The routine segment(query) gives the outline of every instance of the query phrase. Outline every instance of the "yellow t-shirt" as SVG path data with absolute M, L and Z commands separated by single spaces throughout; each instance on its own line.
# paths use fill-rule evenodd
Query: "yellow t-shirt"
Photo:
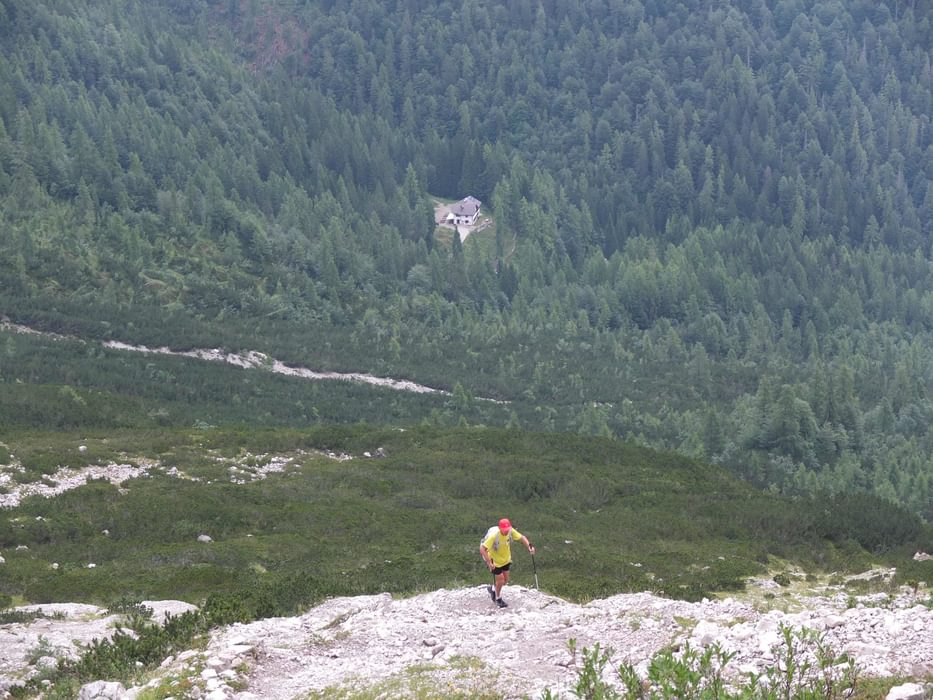
M 512 540 L 518 541 L 522 539 L 522 535 L 515 528 L 511 528 L 509 534 L 503 535 L 496 526 L 487 536 L 483 543 L 489 554 L 494 566 L 499 567 L 503 566 L 511 561 L 510 544 Z

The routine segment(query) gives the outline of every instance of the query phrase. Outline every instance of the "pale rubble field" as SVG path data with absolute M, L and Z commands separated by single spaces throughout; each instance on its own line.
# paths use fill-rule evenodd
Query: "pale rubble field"
M 450 392 L 426 386 L 407 380 L 399 380 L 362 373 L 348 373 L 329 371 L 319 371 L 304 367 L 288 365 L 261 352 L 251 351 L 240 353 L 230 353 L 220 349 L 196 349 L 184 351 L 173 350 L 167 347 L 154 348 L 145 346 L 128 344 L 120 341 L 102 341 L 100 346 L 113 350 L 151 355 L 167 355 L 227 364 L 244 369 L 258 369 L 308 380 L 320 381 L 324 380 L 347 381 L 378 386 L 405 392 L 450 395 Z M 22 334 L 37 335 L 54 340 L 70 340 L 84 343 L 91 342 L 76 337 L 37 331 L 31 328 L 0 319 L 0 330 Z
M 62 466 L 54 473 L 46 476 L 43 480 L 23 484 L 16 482 L 15 473 L 24 471 L 15 456 L 8 465 L 0 466 L 0 509 L 17 507 L 28 496 L 52 497 L 87 484 L 90 480 L 106 480 L 115 486 L 122 487 L 127 480 L 135 478 L 145 478 L 157 473 L 174 478 L 201 481 L 199 477 L 190 475 L 175 466 L 167 466 L 156 460 L 140 458 L 129 459 L 124 463 L 113 462 L 77 468 Z M 316 456 L 339 461 L 351 460 L 351 455 L 330 451 L 300 450 L 288 455 L 246 454 L 234 458 L 215 456 L 215 461 L 226 466 L 228 479 L 231 483 L 242 484 L 264 479 L 271 474 L 284 472 L 298 460 L 308 456 Z M 382 453 L 378 450 L 363 453 L 364 457 L 379 457 Z M 78 445 L 77 449 L 83 452 L 84 445 Z
M 206 646 L 167 658 L 143 685 L 127 689 L 102 683 L 93 688 L 110 693 L 101 697 L 135 698 L 156 686 L 187 688 L 179 697 L 244 700 L 301 698 L 318 691 L 324 697 L 349 688 L 380 688 L 390 697 L 405 697 L 407 684 L 417 680 L 437 689 L 496 692 L 507 698 L 540 698 L 546 689 L 569 698 L 580 662 L 580 650 L 596 645 L 614 650 L 612 669 L 626 661 L 643 673 L 650 658 L 668 645 L 688 643 L 698 650 L 714 643 L 736 654 L 726 669 L 729 674 L 760 672 L 777 661 L 783 626 L 820 631 L 833 651 L 849 653 L 862 675 L 928 679 L 933 673 L 933 609 L 923 604 L 930 592 L 907 590 L 855 598 L 832 586 L 770 597 L 773 581 L 752 580 L 743 596 L 693 603 L 662 598 L 650 593 L 624 594 L 579 605 L 533 589 L 509 585 L 503 593 L 510 606 L 502 611 L 493 605 L 484 585 L 397 598 L 388 594 L 330 599 L 293 618 L 272 618 L 215 630 Z M 35 606 L 50 616 L 25 624 L 0 625 L 0 689 L 63 656 L 73 656 L 92 639 L 112 634 L 119 619 L 102 609 L 84 605 Z M 183 602 L 144 602 L 156 611 L 156 619 L 191 608 Z M 575 640 L 577 655 L 572 656 L 567 642 Z M 889 577 L 892 571 L 873 572 L 874 576 Z M 45 658 L 34 658 L 41 644 Z
M 411 381 L 377 376 L 361 372 L 321 371 L 302 366 L 290 365 L 257 351 L 246 351 L 242 353 L 231 353 L 217 348 L 180 351 L 164 347 L 152 347 L 130 344 L 119 341 L 102 341 L 101 347 L 122 352 L 139 353 L 145 355 L 165 355 L 226 364 L 246 370 L 260 370 L 311 381 L 344 381 L 380 387 L 398 391 L 421 394 L 433 394 L 450 397 L 451 392 Z M 54 340 L 70 340 L 85 343 L 93 342 L 75 337 L 37 331 L 28 327 L 15 324 L 0 319 L 0 330 L 22 334 L 37 335 Z M 479 400 L 502 405 L 509 402 L 483 397 L 474 397 Z

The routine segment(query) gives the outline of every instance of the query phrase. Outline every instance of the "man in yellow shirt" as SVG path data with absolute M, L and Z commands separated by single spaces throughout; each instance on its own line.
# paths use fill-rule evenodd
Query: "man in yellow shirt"
M 512 540 L 519 541 L 524 544 L 530 553 L 534 555 L 535 549 L 526 537 L 512 527 L 508 518 L 502 518 L 497 526 L 493 526 L 487 533 L 480 546 L 480 553 L 488 568 L 494 576 L 495 588 L 488 586 L 488 590 L 493 601 L 501 608 L 508 607 L 501 595 L 501 591 L 504 584 L 508 583 L 511 564 L 511 556 L 510 545 Z

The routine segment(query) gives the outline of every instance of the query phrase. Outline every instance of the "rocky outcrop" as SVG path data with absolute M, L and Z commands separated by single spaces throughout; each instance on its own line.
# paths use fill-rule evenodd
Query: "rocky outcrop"
M 15 683 L 41 673 L 44 667 L 55 665 L 59 659 L 78 659 L 82 649 L 96 639 L 110 638 L 123 620 L 122 616 L 109 613 L 106 609 L 91 605 L 70 603 L 22 606 L 14 609 L 25 621 L 0 625 L 0 698 Z M 153 621 L 160 623 L 170 614 L 176 616 L 195 607 L 182 601 L 146 601 L 141 604 L 153 610 Z
M 581 606 L 525 588 L 506 589 L 510 606 L 503 611 L 492 606 L 483 587 L 450 591 L 443 590 L 397 601 L 386 595 L 332 599 L 301 616 L 236 625 L 215 635 L 207 649 L 207 657 L 229 658 L 232 649 L 240 650 L 238 662 L 251 670 L 241 678 L 250 692 L 265 698 L 287 698 L 308 689 L 321 689 L 360 677 L 371 683 L 397 676 L 413 666 L 427 664 L 441 674 L 459 660 L 469 657 L 499 676 L 501 688 L 535 697 L 546 688 L 564 692 L 572 686 L 577 668 L 567 644 L 572 638 L 578 650 L 596 644 L 615 650 L 614 661 L 643 666 L 654 654 L 672 643 L 716 644 L 736 654 L 729 667 L 736 674 L 760 671 L 774 663 L 781 625 L 817 630 L 837 652 L 846 651 L 865 675 L 922 677 L 933 672 L 933 612 L 906 594 L 895 599 L 865 598 L 850 608 L 848 596 L 813 599 L 811 608 L 801 612 L 762 611 L 749 604 L 732 599 L 692 603 L 661 598 L 648 594 L 620 595 Z
M 612 668 L 625 661 L 643 672 L 650 657 L 669 645 L 703 648 L 714 643 L 735 654 L 726 671 L 736 677 L 768 668 L 780 654 L 781 627 L 816 630 L 837 653 L 847 652 L 863 675 L 924 679 L 933 673 L 933 611 L 907 588 L 898 593 L 854 598 L 838 591 L 790 601 L 773 598 L 766 605 L 761 598 L 710 600 L 694 603 L 660 598 L 649 593 L 627 594 L 579 605 L 534 590 L 513 586 L 504 589 L 510 607 L 500 610 L 491 603 L 484 585 L 397 599 L 388 594 L 330 599 L 297 617 L 269 619 L 217 629 L 204 650 L 190 650 L 164 660 L 147 684 L 125 690 L 104 684 L 85 686 L 83 698 L 137 697 L 146 687 L 184 687 L 186 697 L 216 700 L 290 698 L 307 692 L 352 684 L 372 685 L 430 680 L 431 686 L 498 691 L 508 697 L 538 697 L 547 689 L 568 697 L 580 663 L 580 649 L 597 645 L 614 650 Z M 112 633 L 118 618 L 92 606 L 40 606 L 45 616 L 28 623 L 0 626 L 1 672 L 6 685 L 38 670 L 37 648 L 45 658 L 75 654 L 75 646 Z M 924 697 L 931 689 L 903 683 L 890 698 Z M 161 621 L 167 612 L 184 612 L 186 603 L 146 603 Z M 567 644 L 574 639 L 575 654 Z M 785 604 L 794 611 L 777 609 Z
M 121 700 L 127 696 L 127 690 L 122 684 L 115 682 L 98 681 L 83 686 L 78 693 L 77 700 Z

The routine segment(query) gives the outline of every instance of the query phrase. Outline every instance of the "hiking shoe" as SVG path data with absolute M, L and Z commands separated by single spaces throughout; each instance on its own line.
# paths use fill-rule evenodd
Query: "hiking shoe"
M 498 598 L 496 601 L 497 606 L 500 608 L 504 608 L 508 607 L 506 602 L 501 598 Z
M 495 591 L 492 585 L 488 585 L 487 588 L 493 602 L 497 601 L 496 600 L 496 596 Z

